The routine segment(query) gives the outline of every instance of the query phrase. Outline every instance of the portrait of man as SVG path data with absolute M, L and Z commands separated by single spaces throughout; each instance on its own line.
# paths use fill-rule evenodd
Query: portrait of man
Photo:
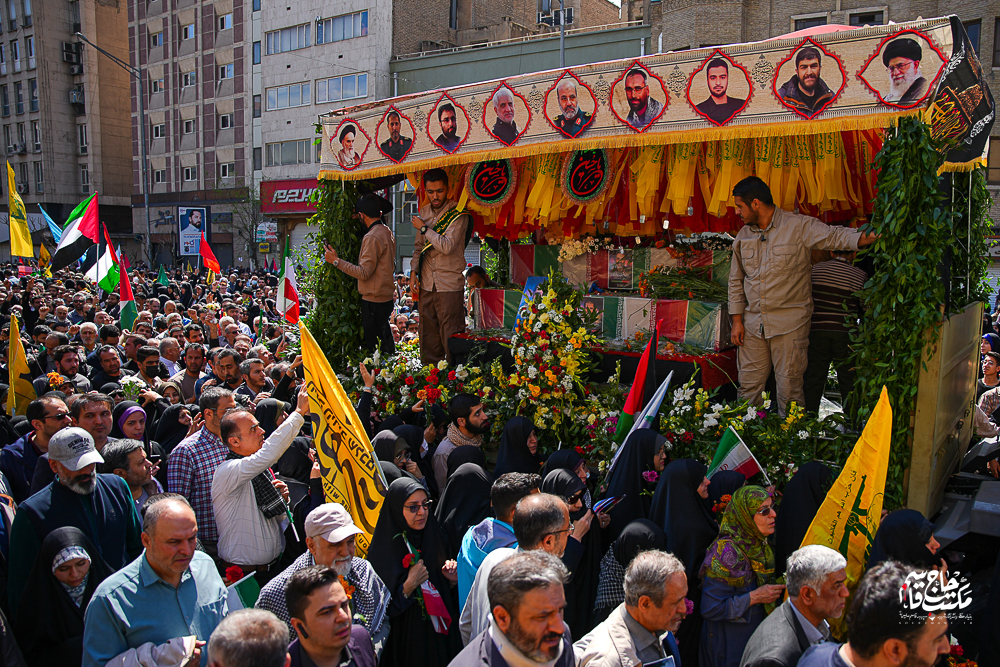
M 555 91 L 561 113 L 554 118 L 553 123 L 557 129 L 567 136 L 573 138 L 579 136 L 591 123 L 592 115 L 580 109 L 578 99 L 576 82 L 569 76 L 565 76 L 557 85 Z
M 500 141 L 508 146 L 516 142 L 520 133 L 516 124 L 514 98 L 513 93 L 505 86 L 501 86 L 492 97 L 492 104 L 497 117 L 492 129 L 492 134 Z
M 380 145 L 382 152 L 390 159 L 395 162 L 401 161 L 409 151 L 412 145 L 412 138 L 406 137 L 401 135 L 401 131 L 402 125 L 399 113 L 394 110 L 388 113 L 386 117 L 386 123 L 389 129 L 390 137 Z
M 778 89 L 778 93 L 784 103 L 809 119 L 823 109 L 826 104 L 834 97 L 834 93 L 821 77 L 822 67 L 822 60 L 820 51 L 816 47 L 808 46 L 797 51 L 794 59 L 795 65 L 795 74 Z
M 203 227 L 203 213 L 201 209 L 188 209 L 187 214 L 186 223 L 183 228 L 191 227 L 199 231 L 201 231 Z
M 650 96 L 649 87 L 647 81 L 647 72 L 640 67 L 636 67 L 629 71 L 624 80 L 625 88 L 625 96 L 630 110 L 625 121 L 636 130 L 642 130 L 662 113 L 662 103 Z
M 719 125 L 723 125 L 745 106 L 746 100 L 728 96 L 729 80 L 729 63 L 723 58 L 717 58 L 711 60 L 706 68 L 706 75 L 710 96 L 705 100 L 696 106 L 697 110 Z
M 902 38 L 894 40 L 886 45 L 882 55 L 882 60 L 887 70 L 889 81 L 889 89 L 888 94 L 884 95 L 884 100 L 902 106 L 914 105 L 927 94 L 928 83 L 920 70 L 920 64 L 922 57 L 922 48 L 916 40 L 909 38 Z
M 436 138 L 435 142 L 446 152 L 451 153 L 457 149 L 462 139 L 458 136 L 457 115 L 454 106 L 450 103 L 446 103 L 439 106 L 437 112 L 438 121 L 441 129 L 441 134 Z
M 352 124 L 345 124 L 339 135 L 339 141 L 341 148 L 336 155 L 338 161 L 341 167 L 347 169 L 352 169 L 358 166 L 361 162 L 361 156 L 355 151 L 354 146 L 355 138 L 357 134 L 357 128 Z

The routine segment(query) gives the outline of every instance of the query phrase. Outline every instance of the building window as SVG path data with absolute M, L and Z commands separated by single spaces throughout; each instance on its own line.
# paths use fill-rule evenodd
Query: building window
M 28 184 L 28 163 L 20 163 L 18 166 L 18 178 L 17 180 L 21 183 L 27 188 Z
M 305 24 L 266 33 L 266 54 L 270 55 L 303 48 L 310 46 L 310 24 Z
M 27 62 L 27 69 L 35 69 L 36 65 L 35 53 L 34 36 L 29 36 L 25 38 Z
M 163 42 L 163 36 L 161 31 L 156 33 L 151 33 L 149 36 L 149 48 L 156 48 L 162 46 Z
M 252 7 L 252 11 L 260 11 L 261 9 L 261 0 L 253 0 Z
M 17 138 L 19 146 L 24 148 L 20 150 L 27 150 L 27 143 L 26 128 L 24 123 L 17 123 Z
M 7 117 L 10 115 L 10 100 L 8 87 L 7 83 L 0 86 L 0 116 Z
M 183 123 L 183 134 L 193 134 L 196 130 L 196 124 L 195 120 L 185 120 Z
M 154 184 L 161 184 L 166 182 L 166 169 L 158 169 L 153 171 L 153 180 Z
M 826 15 L 821 17 L 814 17 L 799 19 L 795 19 L 794 25 L 796 31 L 802 30 L 813 27 L 825 25 L 827 24 L 827 19 Z
M 1000 66 L 1000 41 L 997 37 L 1000 33 L 1000 18 L 996 18 L 995 20 L 993 46 L 993 50 L 992 67 L 996 68 Z M 0 52 L 0 62 L 2 62 L 2 52 Z
M 229 13 L 218 16 L 218 27 L 219 31 L 227 30 L 232 29 L 233 16 L 232 13 Z
M 80 155 L 86 155 L 88 152 L 88 137 L 87 126 L 82 124 L 77 126 L 78 128 L 78 147 Z
M 192 71 L 182 73 L 182 87 L 191 87 L 196 85 L 197 79 L 196 72 Z
M 266 166 L 273 166 L 297 164 L 309 164 L 311 153 L 311 140 L 300 140 L 266 144 Z
M 183 167 L 183 181 L 189 182 L 196 181 L 198 177 L 198 171 L 197 167 Z
M 260 118 L 262 110 L 262 96 L 259 94 L 253 96 L 253 118 Z
M 219 119 L 219 130 L 232 129 L 233 127 L 233 113 L 228 113 L 226 114 L 220 114 Z
M 1000 138 L 990 138 L 990 142 L 988 160 L 987 183 L 993 185 L 1000 185 Z M 10 126 L 5 126 L 5 130 Z
M 252 61 L 254 65 L 261 63 L 261 41 L 255 41 L 252 45 Z
M 29 110 L 36 113 L 39 109 L 39 96 L 37 80 L 35 79 L 28 79 L 29 95 Z
M 305 106 L 311 104 L 310 82 L 300 84 L 296 84 L 269 89 L 266 91 L 267 95 L 267 111 L 292 107 Z
M 187 40 L 194 39 L 195 35 L 195 25 L 193 23 L 182 26 L 181 31 L 181 36 L 182 40 Z
M 86 194 L 90 194 L 90 178 L 89 169 L 87 164 L 80 164 L 80 179 L 81 193 Z
M 35 181 L 35 193 L 44 193 L 43 163 L 41 161 L 33 162 Z
M 219 80 L 223 80 L 233 78 L 234 74 L 234 65 L 231 63 L 227 64 L 221 65 L 219 67 Z
M 158 79 L 151 79 L 151 94 L 163 92 L 164 88 L 164 78 Z
M 362 98 L 367 96 L 367 74 L 357 74 L 320 80 L 316 81 L 317 95 L 316 103 L 324 103 L 355 98 Z
M 162 123 L 152 125 L 152 135 L 153 139 L 161 139 L 166 137 L 165 129 L 165 125 L 166 124 Z
M 17 20 L 17 0 L 8 0 L 7 6 L 8 8 L 8 16 L 9 22 L 8 27 L 10 31 L 16 30 L 18 25 Z
M 221 163 L 220 166 L 220 178 L 225 179 L 230 179 L 235 178 L 235 163 Z
M 10 42 L 10 53 L 14 72 L 21 72 L 19 40 L 14 40 Z
M 255 147 L 253 150 L 253 170 L 258 171 L 262 169 L 262 149 L 259 147 Z
M 978 55 L 979 51 L 982 22 L 981 20 L 976 20 L 972 21 L 964 22 L 964 26 L 969 39 L 973 47 L 973 49 Z
M 40 121 L 35 120 L 31 122 L 32 128 L 33 152 L 41 152 L 42 146 L 42 138 L 41 134 Z
M 4 125 L 4 138 L 6 146 L 6 151 L 9 156 L 14 153 L 12 125 Z
M 850 14 L 850 26 L 881 25 L 885 22 L 883 20 L 884 12 L 860 12 L 862 13 Z
M 15 112 L 18 114 L 24 114 L 24 106 L 23 83 L 19 81 L 14 83 L 15 99 Z
M 368 11 L 363 11 L 318 21 L 317 26 L 316 43 L 321 44 L 339 41 L 356 37 L 368 36 Z
M 32 25 L 32 13 L 31 0 L 24 0 L 23 4 L 24 8 L 23 24 L 26 28 Z
M 6 63 L 6 44 L 0 44 L 0 74 L 7 74 Z

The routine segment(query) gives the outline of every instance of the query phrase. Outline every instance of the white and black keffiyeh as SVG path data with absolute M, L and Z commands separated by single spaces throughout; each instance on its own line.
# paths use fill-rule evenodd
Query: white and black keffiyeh
M 594 609 L 599 610 L 617 607 L 624 602 L 624 592 L 623 588 L 625 571 L 615 557 L 612 545 L 607 551 L 600 564 L 600 576 Z

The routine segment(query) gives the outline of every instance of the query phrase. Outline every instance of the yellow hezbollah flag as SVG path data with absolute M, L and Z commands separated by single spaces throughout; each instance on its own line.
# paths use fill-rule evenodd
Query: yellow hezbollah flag
M 356 546 L 359 557 L 364 557 L 369 546 L 387 489 L 379 464 L 366 433 L 353 407 L 323 352 L 304 325 L 300 325 L 302 355 L 313 423 L 315 442 L 321 468 L 326 501 L 340 503 L 350 512 L 356 526 L 364 532 L 357 536 Z
M 11 255 L 22 257 L 34 257 L 33 246 L 28 226 L 26 213 L 23 202 L 17 191 L 14 172 L 8 160 L 9 215 L 8 216 L 10 231 Z
M 872 543 L 880 523 L 890 450 L 892 426 L 892 412 L 886 388 L 883 387 L 879 401 L 839 476 L 819 508 L 800 546 L 816 544 L 829 547 L 839 552 L 847 559 L 846 582 L 853 599 L 853 591 L 864 573 Z M 837 636 L 846 636 L 846 614 L 852 601 L 849 597 L 844 612 L 839 619 L 830 619 L 831 627 Z
M 211 285 L 215 282 L 215 274 L 209 269 L 208 271 L 208 275 L 206 280 L 206 284 Z
M 16 316 L 12 312 L 11 319 L 8 356 L 9 388 L 7 402 L 7 414 L 12 416 L 25 414 L 28 404 L 37 397 L 33 385 L 25 351 L 20 335 L 20 326 Z
M 50 279 L 52 276 L 50 269 L 51 260 L 51 256 L 44 244 L 40 244 L 39 256 L 38 263 L 39 269 L 43 276 Z

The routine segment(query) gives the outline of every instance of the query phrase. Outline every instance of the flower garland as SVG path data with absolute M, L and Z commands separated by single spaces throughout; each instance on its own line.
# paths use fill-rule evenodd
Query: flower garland
M 597 252 L 599 250 L 619 247 L 609 240 L 604 240 L 590 236 L 575 239 L 567 237 L 555 242 L 560 244 L 560 248 L 557 260 L 561 263 L 568 261 L 585 254 Z

